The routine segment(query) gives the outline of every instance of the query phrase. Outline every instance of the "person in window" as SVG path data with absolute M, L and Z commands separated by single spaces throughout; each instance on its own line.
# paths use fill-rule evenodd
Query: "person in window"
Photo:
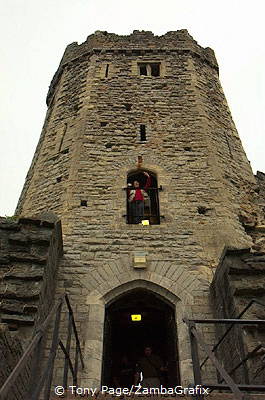
M 144 172 L 144 174 L 147 178 L 145 185 L 143 189 L 140 188 L 140 183 L 136 179 L 133 183 L 133 187 L 131 190 L 129 184 L 128 197 L 130 214 L 132 217 L 132 222 L 133 224 L 137 224 L 141 223 L 141 222 L 144 217 L 144 203 L 145 197 L 149 197 L 148 196 L 147 192 L 146 192 L 151 185 L 151 179 L 150 175 L 146 172 Z

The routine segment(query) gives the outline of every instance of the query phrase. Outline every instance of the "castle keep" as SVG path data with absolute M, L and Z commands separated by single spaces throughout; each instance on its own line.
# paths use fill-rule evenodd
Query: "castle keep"
M 194 381 L 189 333 L 185 319 L 236 318 L 252 298 L 265 301 L 264 174 L 253 175 L 231 116 L 218 76 L 218 64 L 211 48 L 201 48 L 185 29 L 156 36 L 152 32 L 134 31 L 130 36 L 121 36 L 101 31 L 89 36 L 83 44 L 71 43 L 66 49 L 59 67 L 52 80 L 47 97 L 48 110 L 40 138 L 16 211 L 20 219 L 16 227 L 5 229 L 3 221 L 0 229 L 8 254 L 12 246 L 21 246 L 23 232 L 28 230 L 27 239 L 31 243 L 32 229 L 38 231 L 34 246 L 41 246 L 39 235 L 46 235 L 47 248 L 44 252 L 43 264 L 52 259 L 58 274 L 53 278 L 54 288 L 49 293 L 49 306 L 42 285 L 50 286 L 44 278 L 38 280 L 39 291 L 35 297 L 15 295 L 7 277 L 13 264 L 6 255 L 2 286 L 11 293 L 7 299 L 2 289 L 2 321 L 14 325 L 21 338 L 28 336 L 23 323 L 24 308 L 14 309 L 10 323 L 10 304 L 34 301 L 34 314 L 31 307 L 32 323 L 38 320 L 39 301 L 48 310 L 61 293 L 67 292 L 73 308 L 85 365 L 80 378 L 83 386 L 96 387 L 103 383 L 111 385 L 115 366 L 124 353 L 136 362 L 147 343 L 168 363 L 168 383 L 187 385 Z M 264 341 L 264 334 L 256 325 L 251 328 L 239 328 L 233 331 L 220 350 L 221 363 L 229 370 Z M 144 204 L 144 223 L 134 223 L 128 198 L 128 185 L 138 180 L 143 188 L 147 179 L 143 172 L 149 174 L 151 181 Z M 264 384 L 264 370 L 254 378 L 255 371 L 261 368 L 265 347 L 260 346 L 259 350 L 232 375 L 238 383 L 255 379 L 252 383 Z M 212 344 L 223 335 L 220 326 L 206 325 L 201 330 L 208 344 Z M 265 319 L 264 308 L 255 304 L 248 312 L 248 319 Z M 217 376 L 210 366 L 201 371 L 208 382 Z M 54 375 L 54 383 L 62 376 L 60 357 Z M 141 322 L 131 322 L 130 315 L 141 314 Z M 26 290 L 30 292 L 35 281 L 31 278 Z M 60 223 L 62 227 L 63 255 L 61 250 Z M 17 281 L 24 278 L 15 274 L 12 282 Z

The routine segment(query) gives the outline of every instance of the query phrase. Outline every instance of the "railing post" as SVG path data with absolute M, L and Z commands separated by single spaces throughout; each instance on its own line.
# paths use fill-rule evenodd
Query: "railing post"
M 33 393 L 35 388 L 36 388 L 36 381 L 38 381 L 39 374 L 40 370 L 40 363 L 41 357 L 43 353 L 43 349 L 42 346 L 44 341 L 43 336 L 39 339 L 39 341 L 37 345 L 33 354 L 33 357 L 31 365 L 31 377 L 29 386 L 29 390 L 28 392 L 29 394 Z
M 74 383 L 72 384 L 77 385 L 78 369 L 78 361 L 79 353 L 79 349 L 77 341 L 76 340 L 75 352 L 75 356 L 74 373 Z
M 194 335 L 192 331 L 193 327 L 195 330 L 196 328 L 195 322 L 187 321 L 189 332 L 191 347 L 191 353 L 193 366 L 194 382 L 194 386 L 201 385 L 202 383 L 201 373 L 200 366 L 199 353 L 197 339 Z M 201 394 L 197 394 L 196 397 L 197 400 L 201 400 L 205 397 Z
M 68 324 L 68 331 L 66 347 L 67 354 L 70 356 L 71 339 L 72 329 L 72 313 L 68 311 L 69 315 Z M 68 378 L 69 362 L 69 358 L 65 355 L 64 371 L 63 380 L 63 386 L 66 390 L 67 388 Z
M 57 310 L 56 315 L 53 333 L 52 343 L 49 360 L 48 361 L 47 369 L 48 369 L 45 388 L 44 391 L 44 400 L 49 400 L 50 396 L 50 392 L 52 381 L 53 376 L 54 362 L 58 346 L 59 336 L 60 317 L 61 318 L 62 301 Z

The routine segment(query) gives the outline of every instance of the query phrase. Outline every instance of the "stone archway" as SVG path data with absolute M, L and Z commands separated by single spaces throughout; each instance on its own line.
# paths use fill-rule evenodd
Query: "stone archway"
M 106 305 L 105 312 L 102 371 L 102 385 L 106 385 L 109 387 L 131 387 L 134 383 L 134 379 L 135 367 L 143 355 L 144 348 L 147 346 L 151 347 L 154 354 L 160 358 L 164 367 L 168 369 L 162 373 L 155 370 L 152 372 L 157 375 L 163 385 L 169 387 L 180 385 L 178 348 L 177 337 L 177 326 L 175 316 L 175 308 L 172 303 L 165 299 L 157 293 L 145 288 L 135 288 L 126 292 L 119 296 L 113 301 Z M 139 318 L 134 320 L 135 315 Z
M 87 367 L 83 374 L 82 379 L 83 385 L 100 388 L 102 380 L 103 340 L 104 342 L 104 325 L 106 308 L 112 304 L 127 293 L 135 289 L 142 289 L 150 292 L 165 303 L 171 306 L 174 311 L 175 317 L 176 330 L 178 331 L 179 356 L 179 362 L 180 380 L 182 385 L 192 382 L 193 377 L 189 343 L 187 329 L 183 321 L 184 316 L 188 314 L 185 305 L 186 301 L 181 297 L 177 297 L 174 293 L 162 286 L 153 282 L 142 279 L 135 279 L 119 285 L 100 295 L 98 291 L 95 291 L 95 295 L 88 296 L 89 310 L 89 315 L 87 323 L 87 331 L 85 347 L 85 356 Z

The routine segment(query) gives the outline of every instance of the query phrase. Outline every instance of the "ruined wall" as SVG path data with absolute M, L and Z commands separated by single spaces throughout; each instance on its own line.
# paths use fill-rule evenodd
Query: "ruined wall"
M 23 350 L 19 338 L 15 337 L 12 337 L 8 328 L 7 324 L 0 323 L 0 352 L 1 356 L 0 361 L 0 389 L 22 356 L 23 354 Z M 12 389 L 9 393 L 6 399 L 11 400 L 21 400 L 25 399 L 28 391 L 28 385 L 30 377 L 30 368 L 31 367 L 27 366 L 20 375 L 15 385 L 13 385 Z
M 233 251 L 227 252 L 216 273 L 211 289 L 214 313 L 216 318 L 236 318 L 254 298 L 261 304 L 253 303 L 246 312 L 242 315 L 242 319 L 257 320 L 265 320 L 265 252 L 256 251 L 254 249 L 237 252 Z M 252 325 L 246 325 L 244 326 L 237 325 L 233 327 L 218 349 L 217 354 L 223 362 L 224 366 L 228 372 L 247 356 L 250 356 L 247 362 L 237 369 L 232 375 L 237 383 L 263 384 L 265 377 L 264 364 L 265 352 L 264 339 L 265 341 L 264 326 Z M 229 326 L 227 325 L 216 325 L 216 341 L 220 339 Z
M 265 227 L 264 223 L 265 187 L 265 178 L 264 173 L 258 172 L 256 178 L 256 186 L 244 188 L 244 200 L 240 207 L 240 220 L 247 233 L 252 237 L 253 241 L 251 248 L 238 251 L 227 251 L 216 272 L 211 288 L 211 296 L 214 315 L 218 318 L 236 318 L 253 299 L 259 303 L 254 302 L 244 314 L 241 319 L 265 320 Z M 237 369 L 232 375 L 236 382 L 240 383 L 263 384 L 265 380 L 264 369 L 265 349 L 264 345 L 265 341 L 264 329 L 262 325 L 247 325 L 234 327 L 220 346 L 217 352 L 228 372 L 247 356 L 247 362 Z M 216 339 L 218 341 L 228 326 L 216 325 Z
M 21 219 L 17 222 L 10 222 L 1 217 L 0 226 L 1 256 L 0 297 L 0 311 L 1 321 L 7 323 L 10 330 L 17 332 L 24 345 L 30 340 L 33 332 L 33 326 L 39 325 L 47 315 L 54 300 L 58 263 L 62 253 L 61 227 L 59 222 L 55 223 L 39 219 Z
M 50 222 L 42 218 L 38 219 L 29 219 L 23 218 L 16 222 L 12 222 L 5 218 L 0 218 L 0 321 L 0 350 L 1 354 L 0 381 L 0 387 L 10 374 L 23 354 L 37 329 L 47 316 L 54 302 L 55 292 L 57 281 L 57 271 L 62 251 L 61 226 L 60 222 Z M 29 389 L 32 363 L 30 358 L 25 367 L 16 380 L 12 387 L 12 392 L 8 396 L 8 400 L 20 400 L 25 399 L 26 393 Z M 41 363 L 40 359 L 37 366 L 40 367 Z
M 200 297 L 202 314 L 208 316 L 209 306 L 208 293 L 213 274 L 225 246 L 236 248 L 250 247 L 252 240 L 239 218 L 243 206 L 252 212 L 256 183 L 235 128 L 218 79 L 218 67 L 212 50 L 200 47 L 184 29 L 157 37 L 150 32 L 135 32 L 129 36 L 120 36 L 103 32 L 97 32 L 80 45 L 74 44 L 68 46 L 58 70 L 53 79 L 47 99 L 48 111 L 42 135 L 17 208 L 19 215 L 31 215 L 47 209 L 55 211 L 62 220 L 65 253 L 61 264 L 60 283 L 69 293 L 75 305 L 88 367 L 84 375 L 84 384 L 94 384 L 100 380 L 105 307 L 111 294 L 115 297 L 117 290 L 127 290 L 135 284 L 140 284 L 164 295 L 169 292 L 179 300 L 175 302 L 180 339 L 181 374 L 188 381 L 190 377 L 190 356 L 187 333 L 181 318 L 198 313 L 195 299 Z M 157 175 L 158 184 L 164 188 L 159 194 L 161 225 L 126 225 L 126 194 L 124 190 L 128 171 L 136 170 L 138 156 L 142 157 L 142 170 L 149 170 Z M 161 76 L 139 76 L 138 62 L 161 63 Z M 135 251 L 145 251 L 148 261 L 142 270 L 135 270 L 133 260 Z M 142 124 L 146 126 L 147 141 L 141 142 L 139 132 Z

